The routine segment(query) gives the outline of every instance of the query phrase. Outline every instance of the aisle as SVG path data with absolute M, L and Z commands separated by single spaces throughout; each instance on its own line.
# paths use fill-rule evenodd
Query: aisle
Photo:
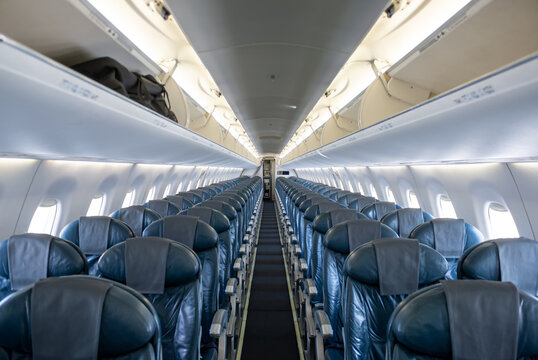
M 262 359 L 282 360 L 293 359 L 299 359 L 298 347 L 296 338 L 282 253 L 274 203 L 270 201 L 264 201 L 262 217 L 255 265 L 247 317 L 245 335 L 241 359 L 247 360 Z

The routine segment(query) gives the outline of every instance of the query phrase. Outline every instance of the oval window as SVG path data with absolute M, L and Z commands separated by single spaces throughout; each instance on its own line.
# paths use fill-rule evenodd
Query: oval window
M 415 193 L 416 192 L 409 190 L 407 196 L 408 194 L 408 204 L 410 208 L 420 208 L 420 205 L 417 197 Z
M 103 194 L 96 194 L 92 199 L 90 203 L 89 207 L 87 211 L 86 216 L 97 216 L 102 215 L 104 206 L 105 195 Z
M 135 189 L 131 189 L 125 196 L 122 204 L 122 208 L 125 208 L 130 206 L 133 205 L 135 196 Z
M 58 211 L 58 202 L 55 200 L 49 200 L 40 204 L 34 213 L 27 232 L 31 233 L 52 234 L 56 219 Z
M 491 238 L 506 238 L 519 237 L 520 235 L 511 213 L 507 208 L 502 205 L 498 203 L 491 203 L 488 207 L 488 216 Z
M 438 203 L 440 216 L 444 218 L 457 218 L 457 214 L 456 213 L 452 202 L 448 196 L 446 195 L 440 195 L 439 198 Z

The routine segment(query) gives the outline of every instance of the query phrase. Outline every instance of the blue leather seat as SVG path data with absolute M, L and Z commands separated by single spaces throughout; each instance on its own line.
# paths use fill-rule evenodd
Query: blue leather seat
M 206 187 L 202 187 L 198 189 L 209 192 L 211 198 L 218 195 L 219 193 L 216 188 L 209 186 L 204 186 Z
M 339 194 L 342 190 L 335 188 L 330 190 L 326 195 L 330 200 L 337 201 Z
M 7 359 L 118 359 L 145 360 L 161 358 L 160 326 L 158 317 L 152 305 L 139 293 L 121 284 L 105 279 L 82 275 L 46 279 L 9 296 L 0 303 L 0 355 L 3 350 L 7 354 Z
M 408 237 L 412 230 L 418 226 L 424 223 L 434 219 L 432 215 L 420 209 L 412 208 L 407 208 L 403 209 L 400 209 L 387 213 L 381 220 L 382 223 L 388 226 L 396 232 L 397 232 L 399 236 L 404 238 Z
M 202 337 L 201 344 L 203 356 L 206 352 L 213 353 L 216 347 L 216 342 L 210 337 L 210 326 L 214 315 L 218 307 L 219 275 L 218 271 L 219 257 L 218 251 L 219 241 L 217 232 L 207 223 L 195 217 L 184 215 L 175 215 L 158 220 L 148 226 L 143 232 L 143 236 L 162 237 L 177 241 L 194 250 L 201 262 L 202 267 L 201 276 L 203 295 L 202 320 Z
M 162 217 L 173 215 L 177 215 L 181 210 L 173 203 L 167 200 L 151 200 L 141 205 L 152 210 L 159 214 Z
M 111 217 L 124 222 L 130 227 L 133 232 L 135 236 L 141 236 L 142 232 L 148 225 L 162 217 L 156 212 L 150 209 L 143 206 L 136 205 L 117 210 L 110 215 Z
M 194 204 L 195 206 L 203 201 L 202 196 L 198 194 L 193 192 L 180 192 L 175 195 L 184 197 Z
M 347 206 L 347 196 L 353 194 L 351 191 L 343 190 L 339 190 L 337 193 L 337 195 L 335 201 L 345 206 Z
M 241 195 L 235 192 L 231 189 L 223 193 L 215 198 L 220 199 L 222 196 L 230 198 L 240 203 L 241 207 L 241 213 L 238 212 L 239 220 L 239 237 L 241 242 L 245 234 L 248 224 L 249 220 L 247 217 L 247 204 L 245 198 Z
M 456 279 L 457 275 L 457 266 L 458 260 L 465 250 L 478 243 L 483 241 L 483 236 L 476 228 L 460 219 L 435 219 L 418 226 L 409 234 L 409 238 L 414 238 L 419 240 L 419 242 L 434 248 L 446 258 L 449 264 L 449 269 L 447 275 L 447 279 Z
M 200 197 L 204 200 L 209 200 L 211 197 L 211 195 L 209 191 L 196 188 L 198 189 L 192 189 L 188 191 L 199 196 Z
M 341 208 L 337 208 L 319 214 L 314 220 L 312 224 L 313 231 L 312 240 L 312 253 L 311 262 L 309 263 L 309 271 L 307 273 L 308 277 L 312 277 L 318 291 L 318 294 L 322 294 L 323 284 L 323 262 L 324 244 L 325 236 L 329 229 L 336 225 L 349 220 L 366 219 L 368 218 L 360 213 L 352 209 Z M 319 300 L 323 302 L 322 298 Z
M 194 206 L 194 204 L 186 198 L 182 196 L 174 195 L 170 195 L 166 197 L 163 199 L 173 203 L 181 210 L 185 210 Z
M 340 309 L 342 297 L 343 277 L 343 267 L 346 257 L 355 249 L 371 241 L 381 238 L 398 238 L 397 234 L 391 229 L 378 221 L 359 219 L 344 222 L 332 227 L 325 236 L 324 242 L 323 265 L 322 269 L 323 273 L 323 304 L 332 326 L 334 335 L 331 344 L 340 347 L 343 341 L 340 329 L 342 326 L 342 321 L 340 317 Z
M 347 207 L 351 209 L 353 209 L 360 212 L 365 207 L 375 203 L 377 201 L 374 197 L 366 196 L 361 196 L 363 195 L 355 197 L 349 201 Z
M 538 299 L 524 292 L 518 291 L 512 283 L 481 280 L 446 281 L 418 291 L 409 296 L 395 309 L 390 320 L 388 330 L 386 359 L 415 360 L 456 359 L 535 359 L 538 354 Z
M 226 285 L 231 275 L 233 261 L 232 257 L 233 253 L 233 242 L 230 230 L 231 226 L 227 217 L 220 211 L 204 206 L 204 204 L 200 204 L 200 205 L 181 212 L 180 215 L 186 215 L 196 217 L 210 225 L 217 233 L 219 239 L 218 250 L 219 260 L 218 264 L 219 280 L 219 304 L 222 304 L 226 301 L 225 296 L 225 291 Z
M 0 300 L 14 292 L 45 278 L 81 274 L 86 274 L 88 270 L 86 258 L 80 249 L 72 243 L 60 238 L 43 234 L 21 234 L 12 236 L 7 240 L 0 242 Z
M 136 237 L 114 246 L 106 251 L 101 257 L 98 263 L 99 269 L 104 277 L 124 284 L 143 294 L 153 305 L 159 317 L 162 328 L 163 359 L 199 359 L 200 332 L 202 308 L 201 283 L 201 263 L 194 251 L 181 243 L 168 239 L 152 237 Z
M 387 328 L 390 316 L 398 304 L 409 294 L 444 279 L 448 264 L 441 254 L 426 245 L 420 244 L 414 239 L 378 239 L 356 249 L 346 258 L 344 265 L 344 282 L 342 296 L 342 311 L 345 359 L 377 359 L 381 360 L 385 358 L 385 351 Z M 338 327 L 334 332 L 340 332 Z
M 373 220 L 377 220 L 379 221 L 388 213 L 398 209 L 402 209 L 400 206 L 392 202 L 379 201 L 365 207 L 360 211 L 364 214 L 369 218 Z
M 483 242 L 476 245 L 466 250 L 459 260 L 458 264 L 457 273 L 458 279 L 476 279 L 496 281 L 510 281 L 520 290 L 538 297 L 538 241 L 522 237 L 518 238 L 495 239 Z
M 230 223 L 230 232 L 232 244 L 232 253 L 231 257 L 232 263 L 239 255 L 239 249 L 241 244 L 238 240 L 237 235 L 237 230 L 238 222 L 237 213 L 234 207 L 230 204 L 223 201 L 213 199 L 212 200 L 208 200 L 204 202 L 201 206 L 213 209 L 218 211 L 222 213 L 226 216 Z
M 82 217 L 66 225 L 60 233 L 60 237 L 73 243 L 79 247 L 87 258 L 89 275 L 99 276 L 97 262 L 101 254 L 109 248 L 134 236 L 133 231 L 124 222 L 110 217 L 99 216 L 93 217 Z
M 235 225 L 235 236 L 236 240 L 234 240 L 236 247 L 234 250 L 236 255 L 242 242 L 241 232 L 242 224 L 242 207 L 240 202 L 233 198 L 229 196 L 224 195 L 220 195 L 215 197 L 210 201 L 220 201 L 229 205 L 232 206 L 236 213 L 236 217 L 234 221 Z
M 300 245 L 303 252 L 305 251 L 305 236 L 306 228 L 304 215 L 307 209 L 311 206 L 317 204 L 321 202 L 326 202 L 327 200 L 326 198 L 318 194 L 313 194 L 305 199 L 299 206 L 299 209 L 297 217 L 298 219 L 298 231 L 296 235 L 298 239 Z

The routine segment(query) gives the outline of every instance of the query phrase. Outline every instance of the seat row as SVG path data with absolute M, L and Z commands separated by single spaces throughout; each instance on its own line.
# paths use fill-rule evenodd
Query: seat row
M 194 359 L 231 359 L 235 357 L 235 339 L 242 321 L 241 310 L 244 303 L 246 280 L 251 267 L 250 255 L 259 225 L 262 182 L 259 177 L 240 178 L 118 210 L 109 216 L 82 217 L 67 225 L 58 237 L 42 234 L 27 234 L 15 235 L 0 243 L 0 307 L 0 359 L 25 358 L 65 358 Z M 46 331 L 47 326 L 55 328 L 53 332 Z M 9 330 L 16 323 L 18 331 Z
M 357 359 L 506 358 L 522 358 L 538 354 L 537 342 L 529 339 L 527 334 L 538 334 L 538 266 L 538 242 L 526 238 L 483 241 L 483 236 L 476 228 L 460 219 L 437 219 L 421 209 L 402 208 L 396 204 L 296 178 L 278 178 L 276 184 L 280 227 L 285 230 L 287 260 L 295 282 L 294 291 L 306 359 Z M 503 331 L 489 331 L 496 322 L 506 325 Z M 429 332 L 433 327 L 436 331 L 434 339 Z M 504 339 L 509 333 L 510 343 Z

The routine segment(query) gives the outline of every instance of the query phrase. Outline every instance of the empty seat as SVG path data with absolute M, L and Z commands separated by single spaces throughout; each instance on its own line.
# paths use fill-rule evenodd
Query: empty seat
M 434 219 L 415 228 L 408 237 L 417 239 L 424 244 L 434 248 L 446 258 L 449 264 L 449 271 L 447 274 L 447 279 L 456 279 L 457 273 L 456 274 L 458 260 L 465 250 L 482 241 L 484 236 L 473 226 L 460 219 Z
M 194 250 L 201 262 L 202 266 L 201 277 L 203 293 L 202 322 L 202 355 L 215 352 L 216 344 L 210 335 L 210 328 L 213 316 L 217 310 L 218 304 L 218 286 L 219 282 L 218 265 L 219 261 L 218 248 L 219 241 L 217 232 L 207 223 L 201 220 L 196 217 L 184 215 L 175 215 L 166 217 L 156 221 L 148 226 L 143 232 L 143 236 L 162 237 L 177 241 Z
M 363 208 L 361 211 L 364 214 L 369 218 L 373 220 L 380 220 L 387 214 L 402 207 L 392 202 L 381 201 L 379 202 L 375 202 Z
M 346 359 L 384 359 L 387 329 L 390 316 L 398 304 L 409 294 L 444 279 L 448 264 L 441 254 L 426 245 L 420 244 L 414 239 L 379 239 L 371 242 L 355 250 L 349 255 L 344 264 L 344 279 L 342 309 L 342 314 L 344 333 L 344 351 Z
M 538 297 L 538 242 L 527 238 L 516 238 L 496 239 L 483 242 L 476 245 L 465 251 L 458 263 L 458 267 L 457 271 L 458 279 L 477 279 L 497 281 L 510 281 L 520 290 Z
M 103 277 L 120 282 L 145 295 L 152 304 L 159 316 L 162 330 L 163 359 L 199 359 L 199 348 L 202 304 L 200 277 L 201 267 L 200 261 L 192 249 L 176 241 L 154 237 L 136 237 L 114 246 L 106 251 L 101 257 L 98 264 Z
M 70 223 L 64 227 L 60 234 L 61 238 L 70 241 L 78 246 L 86 256 L 88 264 L 88 271 L 89 275 L 99 276 L 97 262 L 102 253 L 112 246 L 124 241 L 128 238 L 133 237 L 134 233 L 126 224 L 119 220 L 103 216 L 96 216 L 94 217 L 83 217 Z
M 164 200 L 167 200 L 173 203 L 181 210 L 185 210 L 193 206 L 194 206 L 194 204 L 186 198 L 182 196 L 174 195 L 170 195 L 166 197 L 165 196 Z
M 347 206 L 347 196 L 353 194 L 351 191 L 343 190 L 339 190 L 337 193 L 336 199 L 335 200 L 339 203 L 345 206 Z
M 182 210 L 173 203 L 167 200 L 151 200 L 141 205 L 148 208 L 156 212 L 162 217 L 173 215 L 177 215 Z
M 242 208 L 241 203 L 232 197 L 223 195 L 220 195 L 213 198 L 212 201 L 219 201 L 223 202 L 232 206 L 237 214 L 235 222 L 236 224 L 235 226 L 236 246 L 240 246 L 242 239 L 241 235 L 242 221 Z M 238 249 L 233 250 L 238 252 Z
M 340 346 L 343 342 L 341 331 L 342 323 L 340 316 L 340 307 L 342 298 L 343 276 L 343 267 L 346 257 L 355 249 L 371 241 L 381 238 L 398 238 L 397 234 L 391 229 L 378 221 L 361 219 L 343 222 L 331 228 L 326 234 L 324 243 L 323 264 L 322 268 L 323 274 L 323 282 L 322 286 L 323 296 L 323 304 L 332 326 L 334 330 L 334 335 L 331 343 Z
M 45 279 L 10 296 L 0 303 L 0 348 L 9 354 L 8 359 L 158 359 L 161 355 L 160 329 L 158 317 L 152 305 L 139 293 L 121 284 L 104 279 L 79 275 L 75 276 Z
M 302 248 L 304 252 L 305 236 L 305 223 L 304 214 L 307 209 L 311 206 L 316 204 L 320 202 L 326 202 L 327 200 L 326 198 L 318 194 L 312 194 L 305 199 L 299 206 L 297 218 L 298 218 L 298 230 L 296 235 Z
M 377 200 L 373 197 L 368 196 L 364 196 L 360 195 L 362 196 L 355 197 L 349 201 L 347 207 L 351 209 L 353 209 L 360 212 L 365 207 L 375 203 Z
M 180 192 L 175 195 L 177 196 L 181 196 L 187 199 L 195 205 L 196 205 L 202 202 L 203 200 L 200 194 L 199 194 L 192 192 Z
M 518 292 L 514 284 L 481 280 L 446 281 L 416 292 L 403 301 L 394 311 L 388 329 L 386 359 L 533 359 L 538 355 L 538 299 L 524 292 Z
M 128 225 L 133 230 L 134 236 L 141 236 L 142 232 L 148 225 L 162 217 L 156 212 L 150 209 L 143 206 L 136 205 L 125 208 L 120 209 L 114 212 L 110 215 L 111 217 L 122 221 Z
M 45 278 L 81 274 L 85 274 L 88 270 L 85 256 L 77 246 L 70 242 L 60 238 L 43 234 L 23 234 L 11 236 L 8 240 L 0 242 L 0 300 L 12 293 Z
M 232 266 L 233 243 L 230 231 L 230 223 L 227 217 L 221 212 L 211 208 L 203 206 L 205 204 L 200 204 L 200 205 L 181 212 L 180 215 L 186 215 L 196 217 L 210 225 L 217 233 L 219 241 L 218 246 L 218 253 L 219 257 L 218 266 L 220 291 L 219 292 L 219 303 L 222 304 L 225 302 L 225 289 L 231 274 Z
M 209 200 L 211 197 L 211 195 L 209 191 L 200 189 L 192 189 L 188 191 L 197 195 L 203 199 L 204 200 Z
M 217 200 L 206 200 L 202 205 L 204 207 L 211 208 L 218 211 L 222 213 L 226 216 L 230 223 L 230 232 L 232 244 L 232 252 L 231 257 L 232 261 L 238 257 L 239 257 L 239 250 L 241 243 L 237 237 L 236 231 L 238 224 L 237 213 L 233 206 L 225 202 Z
M 400 209 L 390 212 L 384 216 L 381 220 L 382 223 L 388 226 L 396 232 L 397 232 L 399 236 L 404 238 L 408 237 L 412 230 L 417 227 L 417 226 L 434 219 L 430 214 L 420 209 L 414 208 L 406 208 L 404 209 Z

